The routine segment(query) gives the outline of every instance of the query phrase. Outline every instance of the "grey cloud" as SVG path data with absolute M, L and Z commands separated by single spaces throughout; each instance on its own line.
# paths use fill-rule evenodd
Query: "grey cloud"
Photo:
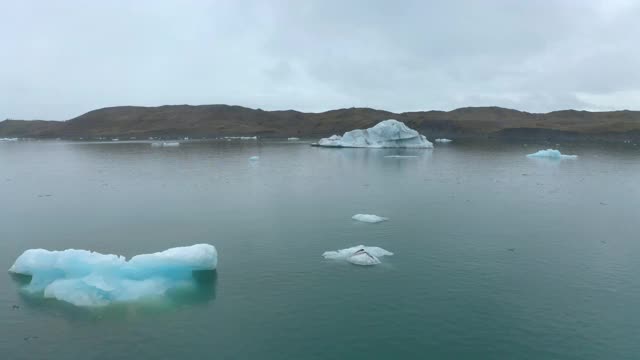
M 260 1 L 188 1 L 184 2 L 130 1 L 91 2 L 81 1 L 0 1 L 0 12 L 9 14 L 0 26 L 0 117 L 66 119 L 97 107 L 131 104 L 136 105 L 230 103 L 267 109 L 294 108 L 305 111 L 320 111 L 338 107 L 365 106 L 400 111 L 453 108 L 462 106 L 499 105 L 530 111 L 548 111 L 568 108 L 591 109 L 634 108 L 640 100 L 640 72 L 634 71 L 640 55 L 635 43 L 640 34 L 640 5 L 632 1 L 539 1 L 519 2 L 504 0 L 482 1 Z

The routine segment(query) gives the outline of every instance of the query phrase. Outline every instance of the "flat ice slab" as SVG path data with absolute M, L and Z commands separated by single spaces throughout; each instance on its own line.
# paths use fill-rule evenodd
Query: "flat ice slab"
M 444 138 L 439 138 L 434 140 L 436 141 L 434 142 L 443 143 L 448 143 L 452 142 L 452 140 Z
M 257 161 L 259 160 L 259 156 L 252 156 L 248 159 L 251 161 Z
M 579 156 L 575 155 L 566 155 L 562 154 L 559 150 L 551 149 L 546 149 L 548 150 L 544 150 L 536 151 L 538 152 L 532 154 L 528 154 L 527 157 L 534 158 L 541 158 L 562 159 L 575 159 Z
M 155 142 L 150 144 L 153 147 L 176 147 L 180 146 L 180 143 L 178 142 Z
M 326 259 L 339 260 L 344 260 L 356 265 L 374 265 L 382 263 L 379 258 L 385 256 L 390 256 L 394 254 L 380 247 L 372 247 L 361 245 L 336 251 L 325 251 L 322 256 Z
M 317 146 L 330 147 L 380 148 L 433 148 L 433 144 L 415 130 L 408 127 L 403 123 L 396 120 L 390 119 L 382 121 L 373 127 L 368 129 L 358 129 L 347 132 L 342 136 L 334 135 L 328 138 L 323 138 L 318 141 Z
M 227 136 L 223 138 L 227 140 L 256 140 L 258 139 L 257 136 Z
M 217 252 L 214 246 L 207 244 L 198 244 L 193 246 L 172 248 L 161 252 L 137 255 L 128 260 L 122 256 L 100 253 L 84 250 L 69 249 L 61 251 L 51 251 L 43 249 L 33 249 L 27 250 L 15 260 L 8 272 L 32 276 L 31 281 L 23 290 L 32 293 L 42 293 L 45 298 L 53 298 L 79 306 L 102 306 L 114 303 L 127 302 L 151 298 L 163 297 L 168 291 L 193 285 L 193 271 L 215 270 L 217 266 Z
M 351 219 L 363 222 L 372 223 L 377 223 L 388 220 L 388 218 L 379 216 L 378 215 L 368 214 L 357 214 L 351 217 L 353 218 Z
M 296 141 L 301 140 L 297 137 L 290 137 L 286 140 L 291 141 Z

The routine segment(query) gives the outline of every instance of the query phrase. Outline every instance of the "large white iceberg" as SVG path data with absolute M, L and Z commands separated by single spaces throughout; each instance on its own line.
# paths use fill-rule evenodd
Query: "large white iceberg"
M 559 150 L 552 149 L 548 149 L 546 150 L 542 150 L 535 152 L 537 153 L 528 154 L 527 157 L 538 158 L 542 158 L 563 159 L 573 159 L 577 158 L 577 155 L 566 155 L 562 154 Z
M 320 139 L 317 145 L 327 147 L 345 147 L 368 148 L 433 148 L 433 144 L 415 130 L 408 127 L 403 123 L 396 120 L 390 119 L 382 121 L 373 127 L 368 129 L 358 129 L 347 132 L 342 136 L 336 135 L 326 138 Z
M 388 220 L 388 218 L 372 214 L 357 214 L 351 217 L 353 218 L 351 219 L 363 222 L 372 223 L 376 223 Z
M 8 272 L 31 276 L 31 281 L 23 289 L 30 293 L 43 293 L 44 297 L 58 299 L 79 306 L 102 306 L 120 302 L 125 302 L 162 297 L 169 291 L 186 287 L 193 286 L 193 271 L 215 270 L 217 266 L 217 252 L 214 246 L 207 244 L 198 244 L 193 246 L 172 248 L 161 252 L 137 255 L 128 260 L 122 256 L 100 253 L 84 250 L 69 249 L 61 251 L 51 251 L 43 249 L 31 249 L 26 251 L 16 259 Z
M 355 247 L 334 251 L 325 251 L 322 256 L 326 259 L 340 260 L 344 260 L 356 265 L 374 265 L 382 263 L 379 259 L 380 257 L 393 255 L 393 253 L 379 247 L 372 247 L 360 245 Z

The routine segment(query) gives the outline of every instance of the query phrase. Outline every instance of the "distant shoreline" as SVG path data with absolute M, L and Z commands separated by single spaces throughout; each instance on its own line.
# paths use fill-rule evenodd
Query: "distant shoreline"
M 66 121 L 20 120 L 6 120 L 0 122 L 0 138 L 71 139 L 97 140 L 101 138 L 171 139 L 187 137 L 196 138 L 212 138 L 230 136 L 257 136 L 263 138 L 284 138 L 293 137 L 318 138 L 342 133 L 357 128 L 368 128 L 385 119 L 397 119 L 430 138 L 445 137 L 454 139 L 471 138 L 483 138 L 525 140 L 557 140 L 566 141 L 583 140 L 640 141 L 640 111 L 626 111 L 595 112 L 568 110 L 539 114 L 497 107 L 470 107 L 447 111 L 428 111 L 397 113 L 367 108 L 354 108 L 333 110 L 320 113 L 305 113 L 292 110 L 278 111 L 266 111 L 238 106 L 222 105 L 169 105 L 156 107 L 123 106 L 98 109 Z

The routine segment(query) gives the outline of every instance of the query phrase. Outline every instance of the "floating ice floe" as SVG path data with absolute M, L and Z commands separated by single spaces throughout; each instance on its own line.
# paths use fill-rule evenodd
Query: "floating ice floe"
M 296 137 L 290 137 L 286 140 L 291 141 L 297 141 L 301 139 L 297 137 Z
M 0 138 L 0 141 L 18 141 L 18 138 Z
M 257 140 L 257 136 L 226 136 L 228 137 L 224 137 L 224 139 L 229 140 Z
M 248 159 L 251 161 L 258 161 L 260 157 L 258 156 L 252 156 Z
M 34 294 L 42 293 L 45 298 L 53 298 L 79 306 L 103 306 L 111 304 L 163 297 L 168 291 L 186 288 L 193 286 L 193 272 L 215 270 L 217 266 L 217 252 L 214 246 L 207 244 L 198 244 L 192 246 L 172 248 L 161 252 L 137 255 L 128 260 L 122 256 L 100 253 L 84 250 L 69 249 L 61 251 L 50 251 L 43 249 L 31 249 L 26 251 L 16 259 L 8 272 L 31 276 L 31 282 L 24 287 L 24 291 Z
M 151 144 L 151 146 L 156 147 L 176 147 L 180 146 L 180 143 L 178 142 L 155 142 Z
M 528 154 L 527 157 L 534 158 L 541 158 L 562 159 L 575 159 L 579 156 L 575 155 L 566 155 L 562 154 L 559 150 L 552 149 L 549 149 L 545 150 L 540 150 L 535 153 L 531 154 Z
M 434 142 L 443 143 L 448 143 L 452 142 L 452 140 L 444 138 L 439 138 L 434 140 L 436 141 Z
M 415 158 L 418 156 L 414 155 L 388 155 L 383 157 L 387 158 Z
M 355 247 L 334 251 L 325 251 L 322 256 L 326 259 L 340 260 L 344 260 L 356 265 L 374 265 L 382 263 L 379 258 L 385 256 L 391 256 L 393 253 L 379 247 L 372 247 L 360 245 Z
M 357 214 L 351 217 L 353 218 L 351 219 L 363 222 L 372 223 L 377 223 L 388 220 L 388 218 L 375 215 L 371 214 Z
M 334 135 L 328 138 L 323 138 L 318 141 L 317 146 L 330 147 L 345 147 L 368 148 L 433 148 L 433 144 L 415 130 L 408 127 L 403 123 L 396 120 L 391 119 L 382 121 L 373 127 L 368 129 L 358 129 L 347 132 L 342 136 Z

